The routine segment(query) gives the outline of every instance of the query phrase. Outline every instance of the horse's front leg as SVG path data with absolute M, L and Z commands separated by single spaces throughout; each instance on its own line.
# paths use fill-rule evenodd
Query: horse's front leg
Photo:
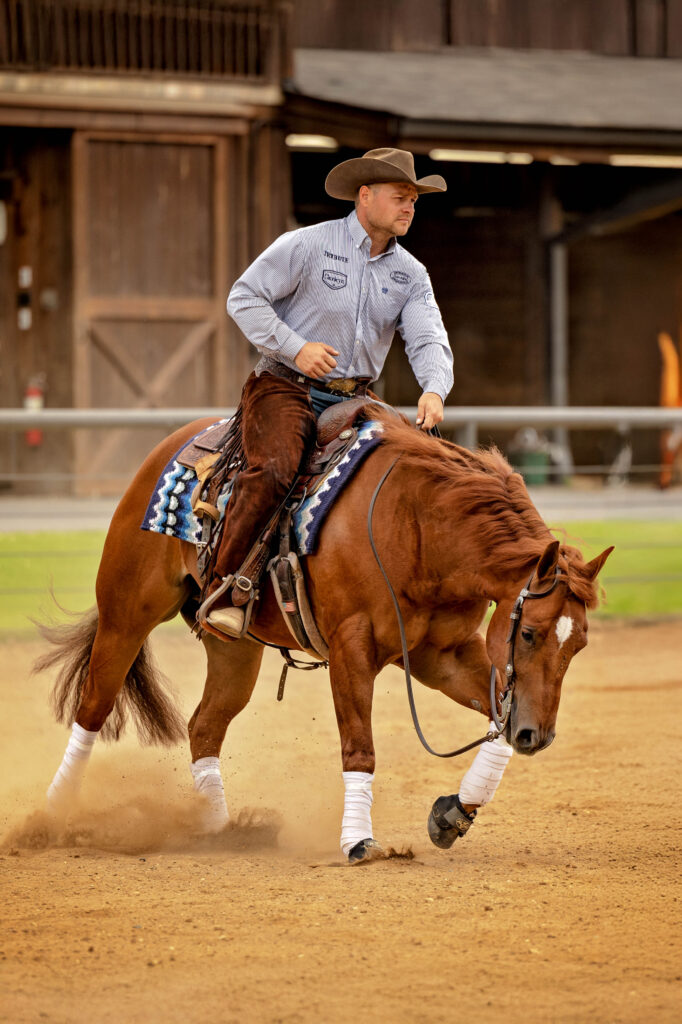
M 450 848 L 457 837 L 465 835 L 473 822 L 478 809 L 491 801 L 498 787 L 513 751 L 502 735 L 495 740 L 486 742 L 480 746 L 468 770 L 462 779 L 457 793 L 440 797 L 435 802 L 428 820 L 428 830 L 431 840 L 441 848 Z M 437 689 L 459 703 L 485 713 L 490 713 L 489 686 L 491 664 L 486 651 L 484 638 L 475 633 L 466 643 L 450 650 L 442 650 L 426 645 L 411 658 L 413 672 L 420 681 L 432 688 Z
M 372 793 L 375 765 L 375 757 L 371 718 L 374 681 L 377 671 L 373 657 L 373 646 L 369 624 L 357 618 L 345 622 L 335 634 L 330 649 L 330 679 L 341 744 L 343 775 L 345 793 L 340 845 L 343 853 L 352 864 L 371 859 L 381 849 L 374 839 L 371 819 Z
M 219 758 L 228 725 L 248 703 L 255 685 L 263 656 L 263 647 L 248 640 L 222 642 L 206 632 L 202 638 L 207 656 L 207 675 L 202 698 L 188 725 L 192 760 L 191 769 L 195 788 L 205 799 L 202 827 L 205 832 L 218 832 L 230 821 L 224 790 Z

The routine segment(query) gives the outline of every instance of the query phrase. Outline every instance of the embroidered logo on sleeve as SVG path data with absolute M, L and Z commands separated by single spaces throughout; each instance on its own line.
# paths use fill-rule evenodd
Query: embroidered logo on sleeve
M 435 309 L 439 308 L 435 300 L 434 293 L 431 291 L 427 291 L 423 293 L 423 301 L 425 305 L 431 308 Z
M 390 278 L 395 282 L 401 284 L 409 284 L 411 281 L 411 275 L 399 270 L 395 270 L 390 273 Z
M 347 275 L 339 271 L 331 269 L 324 269 L 322 273 L 322 282 L 328 287 L 333 290 L 338 290 L 346 287 L 347 283 Z

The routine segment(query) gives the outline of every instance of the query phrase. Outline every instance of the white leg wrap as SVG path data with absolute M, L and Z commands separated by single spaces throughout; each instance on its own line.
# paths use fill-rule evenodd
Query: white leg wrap
M 480 806 L 487 804 L 493 797 L 513 752 L 512 748 L 506 741 L 503 736 L 499 736 L 495 741 L 484 743 L 479 749 L 469 769 L 463 778 L 459 790 L 459 799 L 462 804 Z
M 350 850 L 359 842 L 368 838 L 373 838 L 371 817 L 373 774 L 349 771 L 343 773 L 345 792 L 344 810 L 341 835 L 341 850 L 346 857 Z
M 205 799 L 205 810 L 202 822 L 205 832 L 217 832 L 223 829 L 230 820 L 224 791 L 224 787 L 220 769 L 219 758 L 215 757 L 205 757 L 198 760 L 190 765 L 195 788 Z
M 72 727 L 72 732 L 62 762 L 47 792 L 48 809 L 57 813 L 62 813 L 67 807 L 78 796 L 89 758 L 98 733 L 87 731 L 75 722 Z

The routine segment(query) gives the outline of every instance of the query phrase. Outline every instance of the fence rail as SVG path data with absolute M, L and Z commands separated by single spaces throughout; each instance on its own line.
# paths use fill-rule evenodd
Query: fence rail
M 443 430 L 454 433 L 459 443 L 472 449 L 476 447 L 481 429 L 512 429 L 529 428 L 553 431 L 554 444 L 550 445 L 551 459 L 548 455 L 541 474 L 561 479 L 574 473 L 604 475 L 612 482 L 621 481 L 632 475 L 658 474 L 662 468 L 661 464 L 632 465 L 629 437 L 632 431 L 642 429 L 670 430 L 677 446 L 677 437 L 682 443 L 682 408 L 577 406 L 571 407 L 537 406 L 531 407 L 447 406 L 444 411 Z M 205 418 L 216 420 L 233 416 L 235 409 L 191 407 L 187 408 L 120 408 L 98 409 L 50 408 L 40 410 L 17 408 L 0 409 L 0 431 L 13 432 L 32 430 L 100 430 L 112 428 L 162 428 L 170 431 L 194 420 Z M 573 466 L 567 431 L 575 429 L 613 430 L 619 435 L 621 451 L 610 464 Z M 74 479 L 74 473 L 47 471 L 20 472 L 13 455 L 10 471 L 0 472 L 0 480 L 7 482 L 38 481 L 58 483 Z M 414 423 L 418 409 L 413 406 L 402 406 L 398 410 Z M 78 475 L 84 481 L 119 479 L 108 474 L 86 475 Z M 521 464 L 522 459 L 509 451 L 512 464 Z
M 466 428 L 473 432 L 482 427 L 513 428 L 527 427 L 584 429 L 588 428 L 615 429 L 671 429 L 682 426 L 682 408 L 666 409 L 655 407 L 540 407 L 509 406 L 505 407 L 463 406 L 458 407 L 446 406 L 444 414 L 443 428 L 448 429 Z M 87 428 L 172 426 L 176 427 L 203 417 L 225 418 L 234 414 L 235 409 L 197 407 L 164 409 L 75 409 L 59 408 L 32 410 L 20 408 L 0 409 L 0 428 L 11 429 Z M 416 407 L 403 406 L 398 410 L 412 420 L 416 417 Z

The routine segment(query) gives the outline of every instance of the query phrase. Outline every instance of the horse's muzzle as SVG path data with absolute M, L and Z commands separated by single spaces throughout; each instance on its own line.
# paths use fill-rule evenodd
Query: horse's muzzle
M 548 747 L 553 741 L 556 733 L 552 730 L 545 734 L 536 729 L 526 728 L 522 728 L 515 732 L 512 731 L 511 745 L 517 753 L 530 756 Z

